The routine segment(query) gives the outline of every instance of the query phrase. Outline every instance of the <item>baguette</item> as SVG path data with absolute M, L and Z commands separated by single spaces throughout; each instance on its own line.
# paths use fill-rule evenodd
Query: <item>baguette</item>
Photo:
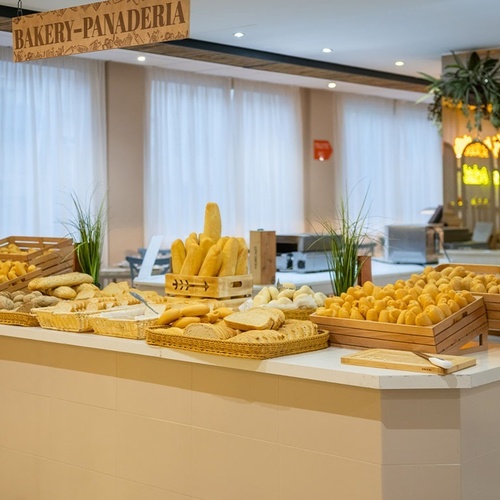
M 218 276 L 234 276 L 236 272 L 236 267 L 238 256 L 239 248 L 239 244 L 237 238 L 230 237 L 225 244 L 222 253 L 222 262 L 220 270 Z
M 203 262 L 203 251 L 199 244 L 189 237 L 186 241 L 187 252 L 186 253 L 186 257 L 182 265 L 180 272 L 181 275 L 188 275 L 193 276 L 197 276 Z
M 212 202 L 208 202 L 205 209 L 204 226 L 204 234 L 216 243 L 221 236 L 221 232 L 222 226 L 220 212 L 219 207 L 216 203 Z
M 244 238 L 239 236 L 237 239 L 239 246 L 236 266 L 235 275 L 241 275 L 248 274 L 248 247 Z
M 186 249 L 184 243 L 181 239 L 176 239 L 171 246 L 171 263 L 172 273 L 176 274 L 180 274 L 181 269 L 183 264 L 186 257 Z
M 198 273 L 199 276 L 210 277 L 214 277 L 218 276 L 222 263 L 222 252 L 218 245 L 213 245 L 209 250 Z

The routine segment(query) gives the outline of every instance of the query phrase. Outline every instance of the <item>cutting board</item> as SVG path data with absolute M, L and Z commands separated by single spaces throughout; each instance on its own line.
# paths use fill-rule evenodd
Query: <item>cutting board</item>
M 386 349 L 368 349 L 350 355 L 346 355 L 341 358 L 341 362 L 345 364 L 400 370 L 430 373 L 443 375 L 452 373 L 476 364 L 476 359 L 470 357 L 447 355 L 435 355 L 440 358 L 452 361 L 453 365 L 450 369 L 444 369 L 433 364 L 410 351 L 405 351 Z

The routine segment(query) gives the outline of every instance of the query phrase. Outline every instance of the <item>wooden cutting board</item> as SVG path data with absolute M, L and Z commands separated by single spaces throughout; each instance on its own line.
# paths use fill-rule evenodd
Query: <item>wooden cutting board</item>
M 438 374 L 442 375 L 449 374 L 476 364 L 476 359 L 470 357 L 447 355 L 436 355 L 437 357 L 451 361 L 453 365 L 450 369 L 444 369 L 434 365 L 411 351 L 405 351 L 386 349 L 368 349 L 349 355 L 343 356 L 340 361 L 345 364 L 400 370 L 421 372 Z

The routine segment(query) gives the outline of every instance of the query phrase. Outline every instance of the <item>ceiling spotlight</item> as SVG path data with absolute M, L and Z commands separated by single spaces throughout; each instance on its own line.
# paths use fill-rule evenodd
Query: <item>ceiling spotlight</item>
M 332 49 L 330 48 L 326 48 L 328 47 L 322 49 L 323 54 L 324 53 L 331 53 L 332 51 Z
M 143 62 L 147 59 L 146 58 L 145 56 L 138 56 L 137 59 L 138 61 Z
M 328 88 L 332 89 L 336 87 L 337 85 L 337 84 L 333 82 L 329 82 L 328 84 Z
M 405 63 L 402 61 L 396 61 L 395 64 L 397 66 L 404 66 Z
M 234 33 L 234 36 L 238 38 L 245 36 L 243 35 L 245 34 L 241 32 L 238 32 Z

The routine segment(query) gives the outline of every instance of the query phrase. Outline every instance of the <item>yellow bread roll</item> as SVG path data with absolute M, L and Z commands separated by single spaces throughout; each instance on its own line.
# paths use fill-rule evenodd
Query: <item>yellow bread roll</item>
M 180 316 L 182 317 L 207 315 L 210 311 L 210 307 L 206 304 L 192 304 L 194 305 L 185 306 L 180 309 Z
M 160 316 L 157 320 L 157 324 L 162 325 L 167 325 L 180 318 L 181 314 L 181 313 L 180 309 L 176 308 L 169 308 L 171 309 L 166 309 Z
M 204 225 L 204 229 L 203 233 L 210 238 L 216 243 L 221 236 L 222 225 L 219 207 L 217 203 L 211 202 L 207 202 L 205 210 Z
M 187 317 L 182 317 L 173 322 L 171 326 L 179 328 L 184 328 L 190 324 L 195 323 L 200 323 L 202 319 L 198 316 L 194 317 L 186 316 Z
M 237 239 L 239 247 L 236 266 L 235 275 L 241 275 L 248 274 L 248 247 L 246 241 L 243 237 L 238 237 Z
M 184 243 L 181 239 L 176 239 L 171 246 L 171 265 L 172 273 L 176 274 L 180 274 L 181 269 L 183 264 L 186 257 L 186 249 Z
M 200 276 L 210 277 L 214 277 L 218 276 L 222 263 L 222 251 L 218 245 L 213 245 L 208 251 L 205 257 L 201 267 L 198 274 Z
M 238 256 L 239 248 L 239 244 L 237 238 L 230 237 L 224 246 L 222 253 L 222 262 L 221 267 L 219 272 L 219 276 L 234 276 L 236 272 L 236 267 Z

